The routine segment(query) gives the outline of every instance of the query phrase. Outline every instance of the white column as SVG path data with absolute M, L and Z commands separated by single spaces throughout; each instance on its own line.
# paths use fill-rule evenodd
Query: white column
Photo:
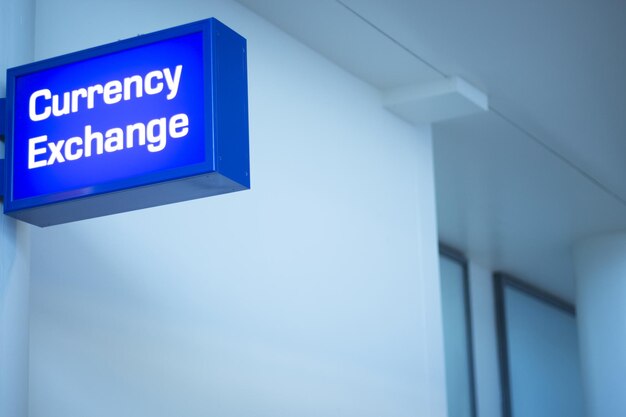
M 29 302 L 29 277 L 30 255 L 29 226 L 20 223 L 0 213 L 0 417 L 21 417 L 28 416 L 28 387 L 29 325 L 28 320 Z M 0 25 L 0 97 L 5 97 L 7 68 L 32 61 L 34 50 L 34 0 L 0 0 L 0 16 L 2 21 Z M 3 145 L 0 145 L 1 158 L 4 154 Z
M 626 376 L 626 232 L 622 232 L 588 239 L 577 246 L 575 252 L 576 282 L 576 301 L 580 346 L 583 384 L 587 411 L 585 415 L 589 417 L 621 416 L 626 415 L 626 395 L 624 395 L 624 383 Z

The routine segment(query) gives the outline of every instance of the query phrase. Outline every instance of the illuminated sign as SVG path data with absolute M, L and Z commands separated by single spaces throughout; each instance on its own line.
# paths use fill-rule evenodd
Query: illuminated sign
M 5 213 L 33 224 L 45 226 L 240 190 L 249 188 L 246 40 L 215 19 L 209 19 L 8 70 L 7 91 L 8 118 L 6 144 Z

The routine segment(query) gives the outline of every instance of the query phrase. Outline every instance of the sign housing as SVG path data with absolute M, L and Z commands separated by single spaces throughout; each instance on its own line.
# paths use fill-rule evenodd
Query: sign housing
M 249 166 L 246 40 L 214 18 L 157 32 L 7 70 L 7 101 L 5 214 L 41 227 L 246 189 L 250 187 Z

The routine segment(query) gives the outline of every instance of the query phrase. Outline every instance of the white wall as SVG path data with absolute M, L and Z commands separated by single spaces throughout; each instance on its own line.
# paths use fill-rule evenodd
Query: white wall
M 382 109 L 376 92 L 237 4 L 227 1 L 40 0 L 37 4 L 36 57 L 43 58 L 214 15 L 248 38 L 252 190 L 239 193 L 33 231 L 32 248 L 30 376 L 30 415 L 34 417 L 165 416 L 446 416 L 446 407 L 430 129 L 411 128 Z
M 478 417 L 500 417 L 502 413 L 500 375 L 496 326 L 496 319 L 492 272 L 488 269 L 470 260 L 469 267 L 472 327 L 474 350 L 475 385 Z
M 590 417 L 598 417 L 608 415 L 626 415 L 626 399 L 621 390 L 623 377 L 626 370 L 626 332 L 624 327 L 626 284 L 626 230 L 592 236 L 576 243 L 574 250 L 576 274 L 576 300 L 578 335 L 580 349 L 582 382 L 585 402 L 585 416 Z
M 0 216 L 0 373 L 0 417 L 19 417 L 27 415 L 28 399 L 28 387 L 29 283 L 30 246 L 29 239 L 30 229 L 28 225 L 21 224 L 6 216 Z
M 0 417 L 22 417 L 28 414 L 28 319 L 30 247 L 29 240 L 29 226 L 19 223 L 8 217 L 0 215 Z M 4 75 L 7 68 L 29 62 L 33 60 L 34 0 L 1 0 L 0 5 L 0 15 L 2 19 L 0 26 L 0 78 L 0 97 L 5 97 L 6 89 L 6 80 Z M 4 156 L 4 146 L 2 142 L 0 152 Z

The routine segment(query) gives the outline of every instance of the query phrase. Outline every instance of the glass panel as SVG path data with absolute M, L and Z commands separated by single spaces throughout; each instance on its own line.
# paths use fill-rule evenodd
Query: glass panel
M 462 264 L 441 255 L 440 260 L 440 268 L 444 340 L 446 367 L 446 378 L 448 405 L 448 416 L 453 417 L 472 417 L 472 397 L 471 374 L 468 335 L 468 329 L 466 313 L 465 282 L 464 269 Z
M 513 417 L 583 417 L 582 393 L 576 323 L 575 316 L 566 311 L 511 286 L 505 286 L 504 292 L 506 325 L 508 348 L 511 405 Z

